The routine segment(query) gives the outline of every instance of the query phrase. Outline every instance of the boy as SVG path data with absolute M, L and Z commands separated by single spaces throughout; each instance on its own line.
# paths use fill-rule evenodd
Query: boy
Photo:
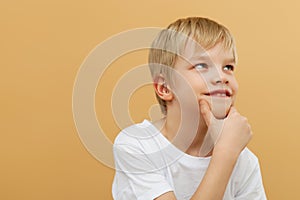
M 158 121 L 152 122 L 147 120 L 124 129 L 117 137 L 114 144 L 114 152 L 116 171 L 112 189 L 114 200 L 148 200 L 152 199 L 161 200 L 183 200 L 190 199 L 209 200 L 232 199 L 245 200 L 266 199 L 259 167 L 258 158 L 246 147 L 252 136 L 251 128 L 246 118 L 240 115 L 234 107 L 234 103 L 238 88 L 234 74 L 237 58 L 233 37 L 225 27 L 209 19 L 197 17 L 180 19 L 171 24 L 157 36 L 149 53 L 149 64 L 157 99 L 160 104 L 164 117 Z

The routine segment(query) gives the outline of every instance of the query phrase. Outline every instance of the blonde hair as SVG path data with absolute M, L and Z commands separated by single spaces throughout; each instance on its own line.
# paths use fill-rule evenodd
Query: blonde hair
M 148 60 L 149 62 L 149 66 L 152 77 L 155 80 L 160 75 L 164 76 L 167 81 L 172 81 L 172 68 L 174 67 L 177 57 L 181 53 L 185 46 L 188 40 L 192 39 L 197 43 L 203 48 L 207 50 L 213 47 L 220 42 L 225 50 L 231 50 L 233 54 L 235 62 L 237 61 L 236 49 L 234 39 L 228 29 L 222 25 L 214 21 L 207 18 L 197 17 L 190 17 L 188 18 L 178 19 L 178 20 L 170 24 L 167 28 L 162 30 L 154 40 L 150 49 Z M 166 101 L 162 99 L 156 94 L 156 97 L 160 105 L 162 113 L 165 114 L 167 113 L 167 108 Z

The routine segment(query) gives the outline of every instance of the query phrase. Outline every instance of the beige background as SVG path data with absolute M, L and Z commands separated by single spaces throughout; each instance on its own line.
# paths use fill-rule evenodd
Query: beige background
M 300 34 L 299 17 L 300 2 L 296 0 L 274 1 L 262 1 L 258 0 L 246 1 L 233 0 L 225 1 L 211 1 L 189 0 L 185 1 L 165 0 L 143 1 L 139 0 L 123 1 L 89 1 L 51 0 L 44 1 L 32 0 L 22 1 L 1 1 L 0 6 L 0 49 L 1 57 L 0 90 L 1 94 L 0 157 L 0 199 L 52 200 L 111 199 L 111 186 L 114 170 L 100 163 L 88 153 L 79 139 L 72 116 L 72 90 L 77 71 L 84 59 L 95 46 L 109 37 L 120 32 L 134 28 L 149 26 L 164 27 L 177 18 L 189 16 L 206 16 L 218 21 L 227 26 L 236 37 L 239 56 L 239 66 L 236 73 L 240 84 L 240 88 L 237 106 L 241 113 L 247 116 L 252 125 L 255 135 L 249 146 L 260 159 L 264 183 L 268 197 L 273 200 L 292 199 L 300 199 L 299 186 L 300 175 L 299 142 L 299 108 L 298 104 L 300 96 L 299 83 L 299 66 Z M 146 51 L 138 51 L 121 57 L 112 64 L 98 86 L 96 98 L 96 109 L 98 118 L 109 139 L 113 140 L 119 131 L 111 114 L 110 105 L 111 89 L 122 74 L 134 67 L 146 63 Z M 136 91 L 130 100 L 130 109 L 133 120 L 138 121 L 147 116 L 148 108 L 155 102 L 151 87 L 147 86 Z

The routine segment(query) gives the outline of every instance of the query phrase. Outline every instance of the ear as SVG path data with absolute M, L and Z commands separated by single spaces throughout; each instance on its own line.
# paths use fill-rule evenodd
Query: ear
M 153 84 L 156 94 L 162 99 L 166 101 L 171 101 L 173 98 L 173 94 L 168 84 L 165 80 L 163 76 L 161 74 L 154 79 L 154 83 Z

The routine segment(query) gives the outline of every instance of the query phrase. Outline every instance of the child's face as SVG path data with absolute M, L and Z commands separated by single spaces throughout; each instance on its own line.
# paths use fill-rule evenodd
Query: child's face
M 220 119 L 225 118 L 228 113 L 230 106 L 234 104 L 235 99 L 238 89 L 238 84 L 234 75 L 235 62 L 232 51 L 225 50 L 220 42 L 212 48 L 206 51 L 189 43 L 188 43 L 182 55 L 185 59 L 178 56 L 174 68 L 179 73 L 174 73 L 174 88 L 171 88 L 175 94 L 175 98 L 180 98 L 181 103 L 188 103 L 191 101 L 192 97 L 185 92 L 187 86 L 191 87 L 198 102 L 203 99 L 208 102 L 215 117 Z

